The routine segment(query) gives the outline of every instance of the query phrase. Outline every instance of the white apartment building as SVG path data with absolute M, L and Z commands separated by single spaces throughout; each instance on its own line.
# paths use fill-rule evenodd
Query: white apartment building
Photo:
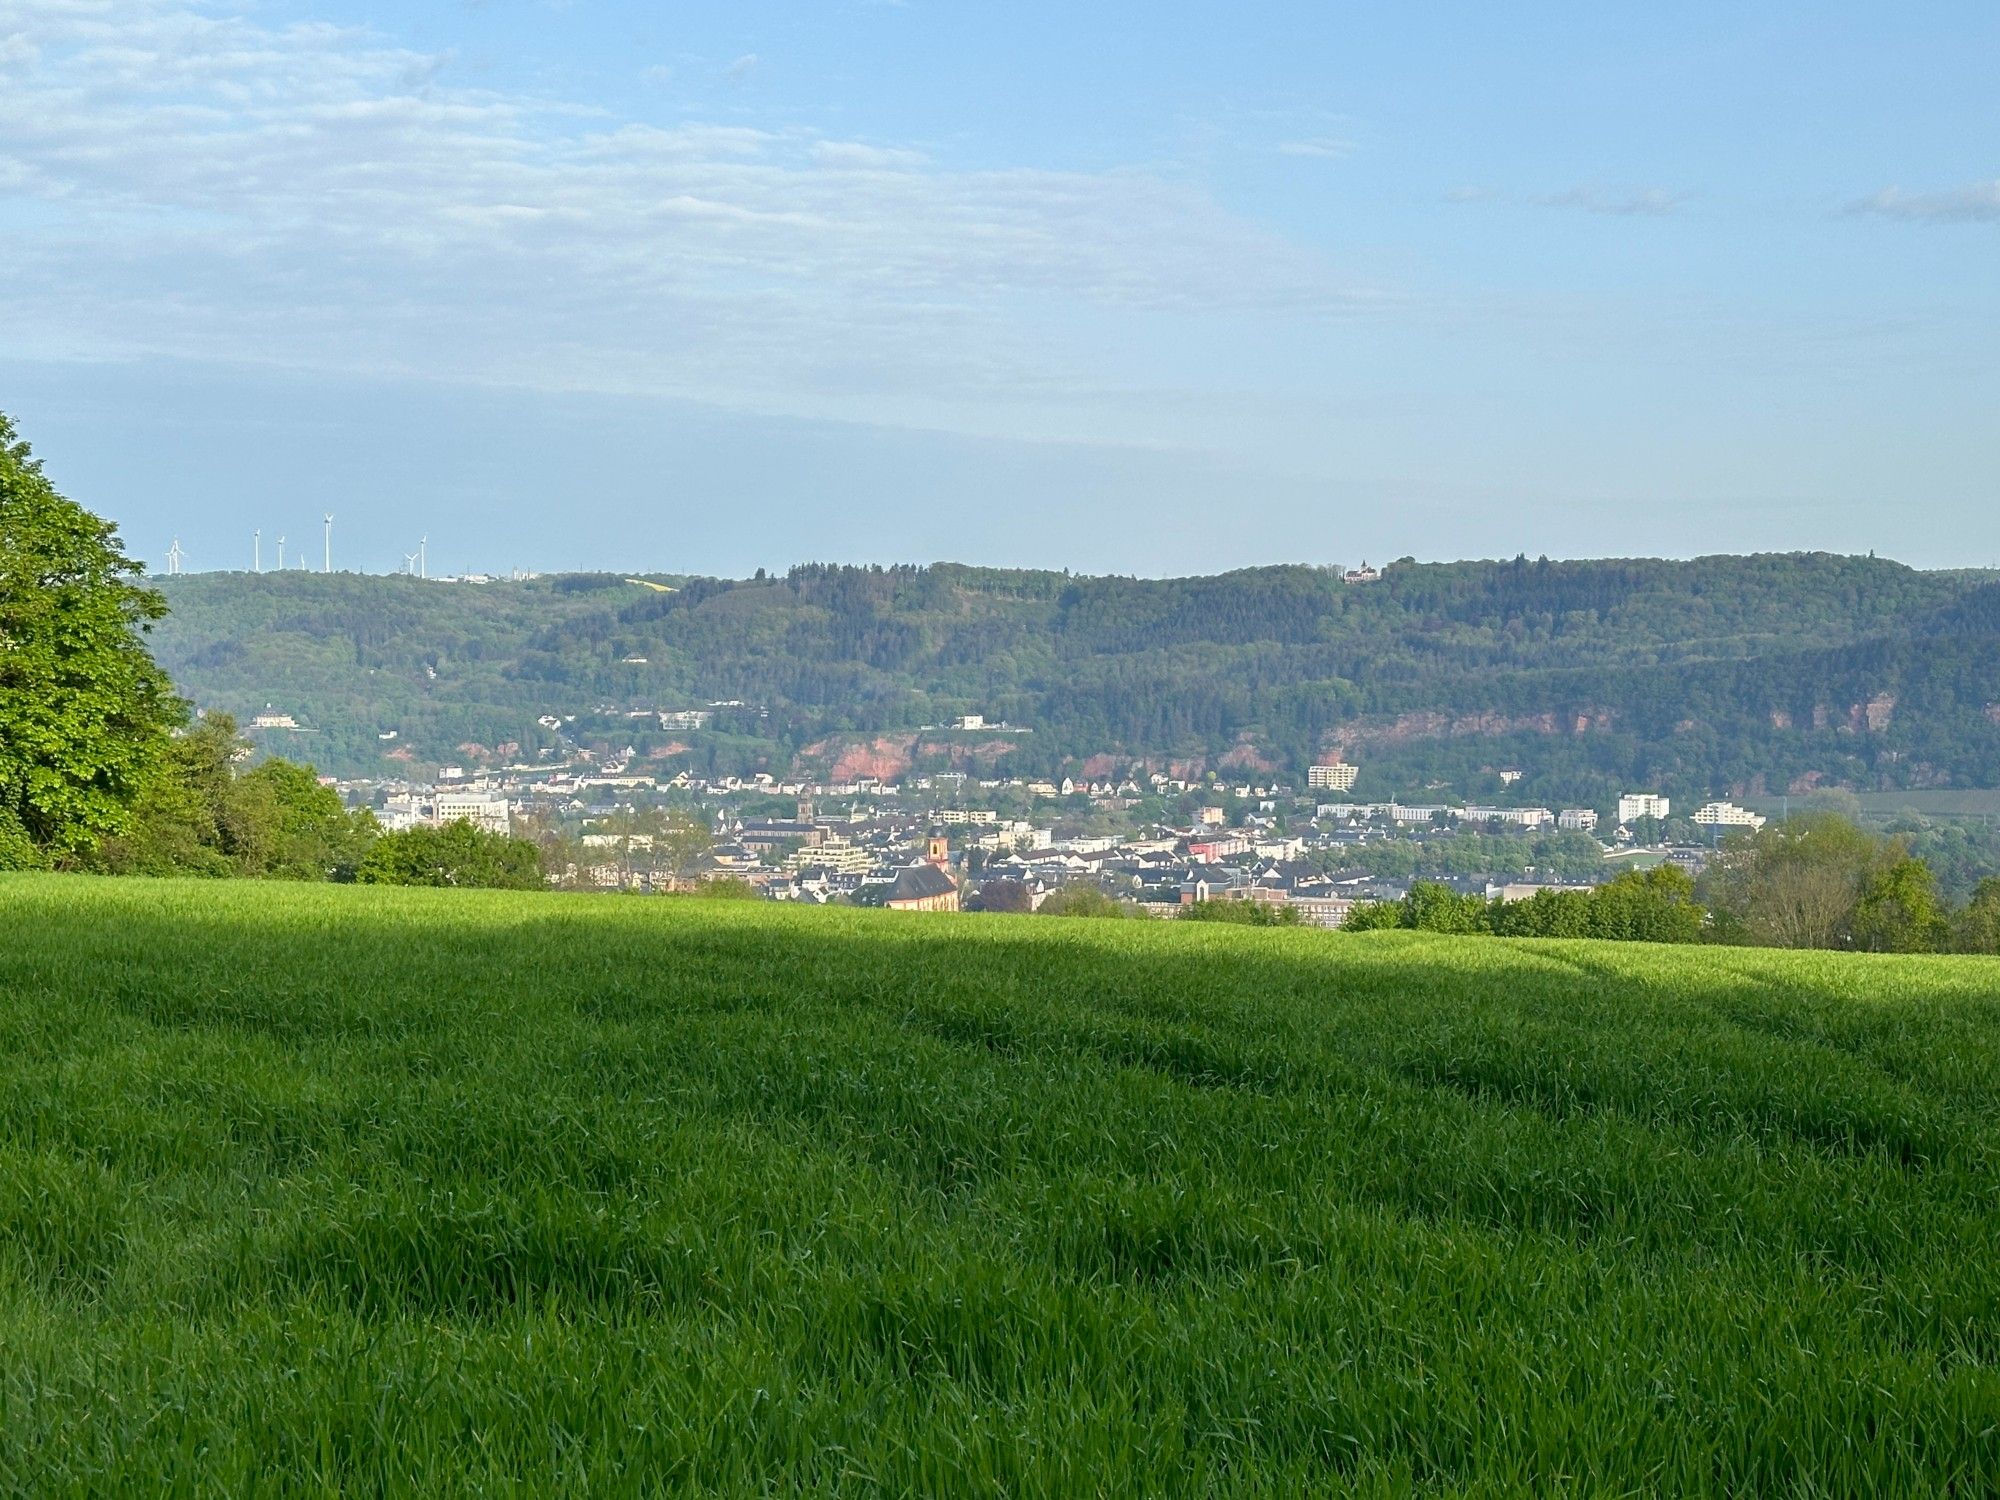
M 1397 824 L 1426 824 L 1432 822 L 1438 814 L 1453 811 L 1442 806 L 1415 806 L 1392 803 L 1385 809 L 1390 819 Z
M 438 790 L 433 800 L 432 821 L 441 826 L 458 821 L 465 821 L 485 831 L 504 835 L 511 834 L 511 810 L 506 798 L 483 792 Z
M 1727 801 L 1712 801 L 1704 805 L 1692 815 L 1692 821 L 1698 825 L 1712 827 L 1741 827 L 1757 829 L 1765 825 L 1767 818 Z
M 1560 829 L 1568 831 L 1594 831 L 1600 818 L 1596 810 L 1584 808 L 1568 808 L 1560 811 L 1557 818 L 1557 824 Z
M 875 864 L 875 857 L 869 850 L 832 834 L 825 842 L 816 847 L 797 849 L 786 856 L 783 867 L 794 872 L 806 868 L 824 868 L 839 874 L 866 875 Z
M 930 816 L 933 821 L 945 825 L 992 824 L 997 823 L 999 813 L 990 809 L 941 808 L 933 810 Z
M 1326 788 L 1344 792 L 1352 789 L 1358 776 L 1358 766 L 1344 763 L 1314 765 L 1308 768 L 1307 783 L 1310 789 Z
M 423 799 L 411 793 L 397 793 L 389 796 L 377 815 L 378 822 L 386 831 L 401 831 L 429 821 Z
M 1462 810 L 1461 819 L 1467 822 L 1495 822 L 1527 828 L 1541 827 L 1551 821 L 1553 816 L 1549 809 L 1541 807 L 1506 807 L 1468 806 Z
M 1628 825 L 1636 821 L 1647 818 L 1663 820 L 1669 816 L 1670 799 L 1656 794 L 1644 793 L 1628 793 L 1621 796 L 1618 803 L 1618 820 L 1620 824 Z

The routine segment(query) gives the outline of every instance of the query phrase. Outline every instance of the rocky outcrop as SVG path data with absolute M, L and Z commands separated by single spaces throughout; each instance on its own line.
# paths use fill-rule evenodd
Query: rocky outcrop
M 1614 716 L 1610 710 L 1598 708 L 1572 713 L 1547 712 L 1527 715 L 1510 715 L 1492 711 L 1453 714 L 1431 711 L 1402 713 L 1389 720 L 1339 726 L 1325 737 L 1322 748 L 1336 752 L 1396 746 L 1428 739 L 1505 736 L 1525 733 L 1542 735 L 1581 734 L 1605 731 L 1613 726 Z

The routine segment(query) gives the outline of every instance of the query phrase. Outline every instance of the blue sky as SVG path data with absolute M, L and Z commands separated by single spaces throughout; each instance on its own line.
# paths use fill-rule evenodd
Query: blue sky
M 1149 574 L 1206 571 L 1264 561 L 1870 548 L 1930 567 L 2000 562 L 2000 10 L 1991 5 L 1481 5 L 625 4 L 588 0 L 386 5 L 275 0 L 9 0 L 0 7 L 0 408 L 14 414 L 65 490 L 119 520 L 135 553 L 157 560 L 178 534 L 194 568 L 246 564 L 251 530 L 309 536 L 333 509 L 340 564 L 387 570 L 426 533 L 440 568 L 617 567 L 737 573 L 809 559 L 982 561 Z

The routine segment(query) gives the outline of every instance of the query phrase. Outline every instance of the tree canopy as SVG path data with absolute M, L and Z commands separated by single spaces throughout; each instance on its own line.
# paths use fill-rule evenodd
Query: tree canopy
M 1359 904 L 1351 910 L 1343 928 L 1351 932 L 1397 928 L 1448 934 L 1591 939 L 1692 944 L 1705 938 L 1706 913 L 1697 901 L 1694 882 L 1684 871 L 1665 864 L 1646 871 L 1631 870 L 1591 890 L 1541 890 L 1520 901 L 1490 901 L 1478 893 L 1461 893 L 1434 882 L 1417 882 L 1401 901 Z
M 184 719 L 185 709 L 148 650 L 142 634 L 166 610 L 162 596 L 136 582 L 141 570 L 123 551 L 113 526 L 58 493 L 6 416 L 0 413 L 0 861 L 24 865 L 59 861 L 81 853 L 127 825 L 132 804 L 165 746 L 167 730 Z
M 356 868 L 359 883 L 464 888 L 541 889 L 544 884 L 538 850 L 534 844 L 502 834 L 486 832 L 463 820 L 436 827 L 422 825 L 381 835 Z
M 83 867 L 108 873 L 325 880 L 349 880 L 378 832 L 372 814 L 348 809 L 336 790 L 321 785 L 313 767 L 272 759 L 239 774 L 236 765 L 250 753 L 228 715 L 211 715 L 169 740 L 143 780 L 126 827 L 78 858 Z

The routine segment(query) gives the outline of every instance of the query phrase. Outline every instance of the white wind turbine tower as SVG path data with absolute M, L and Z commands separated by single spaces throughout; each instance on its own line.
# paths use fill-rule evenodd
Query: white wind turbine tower
M 261 574 L 261 528 L 253 530 L 253 571 Z
M 332 513 L 326 513 L 323 517 L 323 571 L 330 574 L 332 570 L 331 565 L 331 527 L 333 519 Z
M 282 533 L 277 539 L 277 559 L 276 566 L 278 571 L 282 571 L 284 567 L 284 550 L 286 539 Z
M 185 554 L 176 536 L 166 554 L 168 567 L 167 571 L 170 576 L 179 575 L 182 570 L 181 565 Z
M 427 535 L 420 539 L 418 554 L 419 577 L 427 579 Z

